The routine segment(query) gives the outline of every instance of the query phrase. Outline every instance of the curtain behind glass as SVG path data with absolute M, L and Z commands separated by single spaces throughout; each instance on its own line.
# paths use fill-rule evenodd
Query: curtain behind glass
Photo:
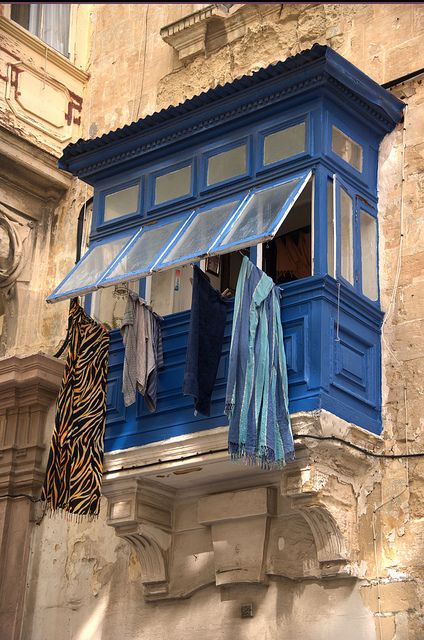
M 36 35 L 46 43 L 61 53 L 67 56 L 69 55 L 69 39 L 70 17 L 70 4 L 30 4 L 29 28 L 30 32 Z

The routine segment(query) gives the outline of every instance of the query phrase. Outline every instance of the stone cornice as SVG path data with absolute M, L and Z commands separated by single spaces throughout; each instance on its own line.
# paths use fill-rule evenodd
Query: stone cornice
M 56 393 L 61 381 L 65 362 L 42 353 L 38 353 L 28 356 L 14 356 L 0 359 L 0 391 L 3 396 L 5 391 L 11 391 L 17 388 L 22 388 L 28 390 L 29 386 L 33 385 Z
M 34 195 L 44 200 L 48 197 L 58 198 L 69 189 L 71 179 L 69 175 L 57 168 L 57 158 L 24 139 L 17 136 L 0 125 L 0 163 L 1 167 L 0 176 L 9 182 L 16 182 L 20 189 L 24 188 Z
M 222 5 L 216 3 L 207 6 L 163 27 L 160 32 L 161 38 L 177 51 L 180 61 L 185 63 L 197 56 L 220 48 L 245 35 L 251 23 L 256 22 L 258 18 L 258 12 L 262 16 L 279 10 L 279 4 L 265 4 L 235 3 L 227 9 Z M 213 26 L 212 33 L 208 26 L 208 22 Z
M 48 412 L 54 401 L 62 380 L 64 362 L 43 354 L 39 353 L 24 357 L 14 356 L 0 360 L 0 495 L 20 495 L 24 494 L 37 495 L 43 480 L 45 471 L 42 458 L 45 445 L 45 423 Z

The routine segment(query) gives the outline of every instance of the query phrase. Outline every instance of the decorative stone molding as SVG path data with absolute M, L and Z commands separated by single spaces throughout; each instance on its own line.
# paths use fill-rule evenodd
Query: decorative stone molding
M 22 492 L 36 497 L 44 480 L 44 468 L 42 464 L 42 454 L 44 450 L 44 432 L 47 413 L 55 399 L 60 386 L 64 367 L 64 362 L 41 353 L 26 357 L 15 357 L 0 359 L 0 494 L 14 495 Z
M 0 186 L 2 203 L 15 211 L 21 212 L 31 220 L 40 220 L 45 214 L 47 206 L 55 207 L 62 196 L 69 188 L 71 184 L 70 176 L 57 168 L 57 162 L 55 157 L 24 139 L 17 136 L 0 126 Z
M 68 58 L 58 52 L 12 20 L 0 15 L 0 33 L 2 57 L 2 72 L 0 76 L 0 85 L 4 84 L 2 91 L 4 101 L 2 111 L 7 114 L 7 125 L 20 136 L 35 143 L 39 147 L 48 149 L 59 157 L 65 143 L 77 138 L 80 130 L 82 104 L 84 88 L 89 76 L 81 69 L 72 64 Z
M 162 28 L 160 32 L 161 37 L 177 51 L 179 60 L 185 64 L 193 60 L 196 56 L 212 52 L 244 36 L 250 25 L 257 22 L 259 16 L 263 17 L 269 14 L 279 12 L 281 6 L 269 4 L 263 5 L 259 3 L 251 4 L 247 3 L 214 3 L 198 11 L 192 13 Z
M 135 551 L 139 560 L 142 573 L 142 581 L 145 591 L 145 599 L 159 599 L 167 596 L 169 579 L 169 555 L 172 539 L 171 533 L 172 527 L 172 493 L 163 489 L 159 486 L 147 485 L 137 480 L 129 479 L 122 479 L 116 483 L 110 480 L 103 481 L 103 493 L 108 497 L 108 510 L 107 523 L 114 528 L 117 535 L 127 541 Z
M 104 492 L 108 499 L 108 522 L 135 550 L 140 562 L 146 600 L 187 598 L 200 588 L 213 584 L 221 588 L 240 583 L 267 584 L 269 577 L 298 580 L 360 577 L 358 522 L 359 501 L 367 489 L 367 478 L 374 462 L 373 458 L 337 440 L 342 440 L 373 452 L 379 451 L 383 444 L 381 439 L 324 411 L 295 414 L 291 420 L 296 438 L 296 460 L 281 471 L 268 472 L 230 462 L 226 450 L 227 428 L 223 427 L 106 455 Z
M 216 581 L 216 586 L 222 586 L 234 583 L 255 582 L 260 583 L 265 581 L 265 572 L 264 561 L 269 529 L 269 517 L 276 513 L 276 491 L 272 488 L 261 487 L 241 491 L 224 493 L 201 498 L 198 503 L 198 522 L 210 527 L 213 545 Z
M 0 204 L 0 231 L 3 235 L 1 245 L 0 266 L 0 289 L 9 288 L 16 280 L 24 267 L 28 257 L 26 247 L 31 231 L 31 227 L 26 220 L 24 220 L 6 207 Z
M 357 504 L 364 480 L 373 465 L 373 459 L 357 449 L 345 445 L 339 441 L 343 440 L 373 452 L 381 449 L 382 439 L 348 423 L 323 410 L 299 416 L 297 426 L 298 443 L 301 447 L 294 463 L 289 465 L 283 470 L 281 484 L 281 495 L 289 501 L 290 511 L 301 515 L 311 530 L 314 539 L 321 577 L 357 576 L 359 558 L 358 553 L 358 529 Z
M 0 498 L 1 516 L 6 525 L 0 527 L 0 556 L 1 578 L 0 609 L 0 635 L 11 640 L 20 640 L 24 598 L 27 576 L 32 528 L 39 515 L 36 511 L 36 500 L 39 495 L 45 472 L 42 456 L 45 449 L 46 416 L 53 404 L 62 380 L 64 362 L 39 353 L 31 356 L 0 359 Z
M 40 72 L 28 64 L 16 61 L 16 64 L 10 63 L 7 70 L 6 95 L 6 102 L 17 118 L 44 133 L 55 140 L 63 144 L 71 139 L 73 134 L 73 125 L 79 125 L 82 106 L 82 98 L 70 91 L 64 84 L 48 74 Z M 41 94 L 44 100 L 38 99 Z
M 9 36 L 18 42 L 27 47 L 44 58 L 47 56 L 49 61 L 53 62 L 58 69 L 71 76 L 82 83 L 86 82 L 89 78 L 89 74 L 77 67 L 64 56 L 25 29 L 15 22 L 3 16 L 0 16 L 0 31 L 7 36 Z

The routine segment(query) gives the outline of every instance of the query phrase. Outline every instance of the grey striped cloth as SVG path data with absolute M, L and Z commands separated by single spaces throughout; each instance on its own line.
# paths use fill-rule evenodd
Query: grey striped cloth
M 162 318 L 152 311 L 149 305 L 131 290 L 128 295 L 128 300 L 121 328 L 121 333 L 125 347 L 122 389 L 125 406 L 129 406 L 136 401 L 136 391 L 140 392 L 144 397 L 147 408 L 152 412 L 156 410 L 157 394 L 158 368 L 163 367 L 163 348 L 160 322 Z

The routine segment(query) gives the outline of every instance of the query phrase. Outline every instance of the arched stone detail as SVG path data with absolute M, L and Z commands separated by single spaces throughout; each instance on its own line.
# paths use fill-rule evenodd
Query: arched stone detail
M 300 513 L 306 521 L 312 532 L 315 542 L 318 559 L 320 563 L 346 561 L 347 557 L 346 546 L 345 541 L 335 520 L 331 514 L 323 506 L 311 506 L 298 509 Z
M 171 535 L 162 531 L 156 527 L 145 525 L 139 525 L 134 532 L 123 534 L 120 536 L 132 546 L 136 553 L 140 564 L 142 576 L 142 582 L 145 588 L 145 594 L 147 598 L 153 596 L 157 597 L 168 593 L 168 553 L 171 543 Z
M 169 578 L 169 558 L 172 541 L 172 495 L 159 487 L 144 483 L 137 479 L 121 478 L 117 480 L 105 480 L 103 484 L 103 492 L 108 499 L 108 514 L 107 523 L 114 528 L 117 535 L 128 543 L 135 551 L 140 564 L 141 575 L 146 599 L 159 599 L 168 596 Z
M 12 213 L 8 208 L 0 204 L 0 229 L 7 238 L 6 248 L 7 255 L 0 256 L 0 289 L 8 289 L 15 283 L 26 264 L 28 257 L 25 252 L 25 244 L 30 232 L 30 228 L 24 220 L 17 215 Z

